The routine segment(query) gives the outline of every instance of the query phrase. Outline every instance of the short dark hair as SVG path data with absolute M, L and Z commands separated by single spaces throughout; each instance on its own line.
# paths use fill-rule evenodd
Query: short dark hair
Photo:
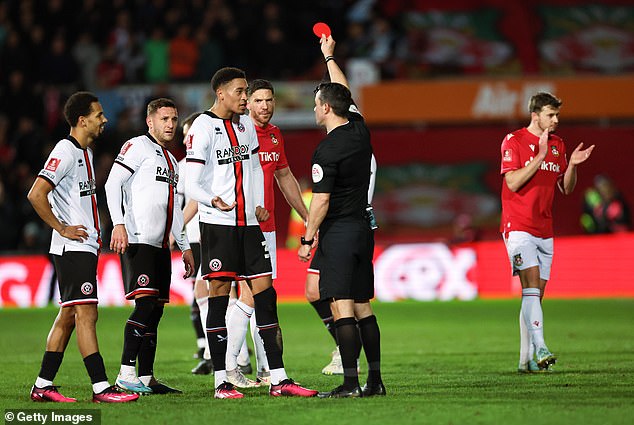
M 251 81 L 248 87 L 248 91 L 247 93 L 249 97 L 255 92 L 258 90 L 264 89 L 268 89 L 269 90 L 274 94 L 274 89 L 272 84 L 270 81 L 262 79 L 256 79 L 252 81 Z
M 188 125 L 191 126 L 195 119 L 203 113 L 201 112 L 195 112 L 191 114 L 182 121 L 182 127 L 184 127 Z
M 91 114 L 92 110 L 92 103 L 99 102 L 97 96 L 90 92 L 85 91 L 81 91 L 75 93 L 69 97 L 64 106 L 64 116 L 68 124 L 72 127 L 77 126 L 78 121 L 81 116 L 87 116 Z
M 530 98 L 528 106 L 529 113 L 533 112 L 538 113 L 546 106 L 550 106 L 554 108 L 559 109 L 563 103 L 561 99 L 558 98 L 550 93 L 546 92 L 538 92 Z
M 340 83 L 326 82 L 321 84 L 315 89 L 315 93 L 319 92 L 319 98 L 322 103 L 326 103 L 330 105 L 336 115 L 340 117 L 345 117 L 353 103 L 350 90 Z
M 177 109 L 175 102 L 173 100 L 166 98 L 158 98 L 149 102 L 147 108 L 147 116 L 156 113 L 160 108 L 165 107 L 173 108 Z
M 246 79 L 246 75 L 245 72 L 238 68 L 232 67 L 225 67 L 218 70 L 213 76 L 211 80 L 211 85 L 214 92 L 221 86 L 237 78 Z

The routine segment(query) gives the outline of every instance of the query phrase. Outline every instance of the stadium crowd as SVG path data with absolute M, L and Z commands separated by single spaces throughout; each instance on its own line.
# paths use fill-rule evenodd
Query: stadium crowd
M 303 46 L 314 41 L 310 28 L 317 19 L 326 19 L 334 32 L 349 35 L 342 38 L 339 57 L 368 57 L 382 63 L 391 50 L 388 45 L 394 36 L 384 36 L 390 25 L 373 1 L 328 1 L 315 4 L 289 1 L 201 0 L 168 2 L 161 0 L 113 1 L 87 0 L 79 4 L 63 0 L 2 0 L 0 4 L 0 218 L 5 224 L 0 231 L 0 251 L 46 252 L 51 237 L 26 200 L 26 194 L 52 145 L 69 132 L 60 110 L 68 95 L 76 90 L 99 91 L 125 84 L 156 84 L 182 82 L 206 82 L 219 67 L 229 64 L 248 70 L 249 78 L 265 78 L 276 80 L 321 79 L 323 71 L 319 58 Z M 105 201 L 103 186 L 114 157 L 123 141 L 140 130 L 143 124 L 118 115 L 116 127 L 108 128 L 95 148 L 95 161 L 100 200 Z M 104 235 L 108 234 L 109 216 L 103 210 Z

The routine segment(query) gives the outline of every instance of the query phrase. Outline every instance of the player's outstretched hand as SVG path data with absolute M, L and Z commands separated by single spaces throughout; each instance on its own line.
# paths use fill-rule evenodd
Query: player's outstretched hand
M 583 142 L 581 142 L 572 153 L 570 157 L 570 164 L 575 165 L 582 163 L 589 158 L 592 152 L 596 145 L 592 145 L 586 149 L 582 150 L 583 146 Z
M 211 202 L 211 205 L 216 208 L 222 211 L 229 211 L 233 209 L 237 204 L 235 201 L 230 205 L 224 202 L 221 198 L 217 196 L 217 197 L 213 198 Z
M 270 214 L 267 209 L 260 207 L 262 206 L 256 206 L 255 213 L 256 217 L 259 222 L 263 222 L 268 220 L 270 216 Z

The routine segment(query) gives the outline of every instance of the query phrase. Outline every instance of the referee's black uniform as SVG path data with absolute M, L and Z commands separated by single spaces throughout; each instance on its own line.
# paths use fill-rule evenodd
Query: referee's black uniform
M 334 129 L 319 144 L 312 157 L 313 193 L 330 193 L 330 199 L 327 213 L 319 228 L 319 244 L 313 261 L 320 273 L 320 298 L 367 300 L 373 298 L 374 292 L 372 259 L 374 247 L 374 236 L 365 217 L 370 179 L 372 150 L 369 131 L 362 116 L 357 112 L 356 106 L 352 105 L 347 115 L 349 122 Z

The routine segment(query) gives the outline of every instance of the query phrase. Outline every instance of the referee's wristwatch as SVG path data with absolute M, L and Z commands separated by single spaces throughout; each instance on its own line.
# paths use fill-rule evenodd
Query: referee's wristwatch
M 312 245 L 314 242 L 314 238 L 310 240 L 306 240 L 303 235 L 302 237 L 301 235 L 300 241 L 302 245 Z

